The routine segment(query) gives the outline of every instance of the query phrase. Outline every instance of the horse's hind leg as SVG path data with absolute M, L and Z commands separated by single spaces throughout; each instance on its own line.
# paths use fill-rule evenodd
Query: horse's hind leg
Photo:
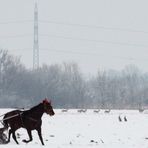
M 29 136 L 29 140 L 23 140 L 23 142 L 27 143 L 32 141 L 32 137 L 31 130 L 27 129 L 27 132 Z
M 13 139 L 14 139 L 17 144 L 19 144 L 16 138 L 15 131 L 12 131 L 11 129 Z M 11 136 L 11 133 L 10 134 Z
M 12 129 L 10 129 L 9 132 L 8 138 L 8 142 L 10 142 L 10 137 L 12 133 Z

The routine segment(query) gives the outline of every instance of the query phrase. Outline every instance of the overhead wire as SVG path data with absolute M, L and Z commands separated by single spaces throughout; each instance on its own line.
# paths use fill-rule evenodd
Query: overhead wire
M 83 41 L 92 42 L 107 44 L 118 45 L 126 46 L 143 47 L 147 48 L 148 46 L 148 45 L 138 44 L 127 42 L 122 42 L 110 41 L 100 40 L 84 38 L 80 38 L 67 36 L 59 35 L 43 34 L 39 34 L 39 36 L 44 37 L 55 38 L 59 38 L 71 40 Z M 70 23 L 60 22 L 44 20 L 39 20 L 39 23 L 48 23 L 62 25 L 72 26 L 88 28 L 101 29 L 106 30 L 121 31 L 128 32 L 141 33 L 148 34 L 148 32 L 146 31 L 141 30 L 137 30 L 122 28 L 107 27 L 101 26 L 92 25 L 82 24 Z M 82 52 L 84 53 L 78 52 L 65 50 L 63 51 L 59 50 L 55 50 L 51 52 L 66 53 L 71 54 L 88 55 L 96 55 L 98 56 L 100 54 L 92 53 L 88 53 Z M 33 20 L 16 20 L 12 21 L 0 21 L 0 24 L 12 24 L 33 22 Z M 4 36 L 0 36 L 1 39 L 17 38 L 24 37 L 33 36 L 33 34 L 18 34 L 20 35 Z M 129 60 L 133 60 L 133 58 L 129 58 L 123 57 L 125 58 L 119 57 L 120 58 Z M 46 50 L 48 48 L 42 48 L 42 50 Z
M 92 42 L 98 43 L 109 44 L 116 45 L 129 46 L 140 47 L 147 48 L 148 46 L 148 45 L 141 44 L 137 44 L 128 42 L 121 42 L 109 41 L 101 40 L 91 39 L 85 38 L 81 38 L 66 36 L 59 35 L 45 34 L 39 34 L 40 37 L 56 38 L 58 38 L 64 39 L 68 40 L 66 39 L 71 40 L 83 41 Z M 10 39 L 14 38 L 12 39 L 19 38 L 33 36 L 33 34 L 29 34 L 30 33 L 26 34 L 22 34 L 14 35 L 4 36 L 0 36 L 1 41 L 2 40 L 9 39 L 10 37 Z
M 89 28 L 100 29 L 107 30 L 111 30 L 116 31 L 114 30 L 119 31 L 128 32 L 143 33 L 148 34 L 148 31 L 140 30 L 132 29 L 128 28 L 112 27 L 99 26 L 95 25 L 83 24 L 77 23 L 61 22 L 56 21 L 42 20 L 38 20 L 38 23 L 44 23 L 61 25 L 70 26 L 80 27 Z M 28 20 L 21 20 L 5 21 L 0 21 L 0 24 L 10 24 L 23 23 L 33 22 L 32 23 L 35 21 L 31 19 L 26 19 Z
M 33 20 L 14 20 L 12 21 L 0 21 L 0 25 L 11 24 L 25 23 L 33 22 Z
M 59 38 L 73 40 L 84 41 L 93 42 L 107 44 L 121 45 L 128 46 L 143 47 L 148 47 L 148 45 L 138 44 L 136 44 L 128 42 L 116 42 L 112 41 L 98 40 L 94 39 L 80 38 L 66 36 L 56 35 L 42 34 L 38 34 L 41 36 L 43 36 L 51 38 Z
M 111 27 L 100 26 L 94 25 L 83 24 L 75 23 L 61 22 L 52 21 L 46 20 L 39 20 L 39 23 L 43 23 L 54 24 L 60 25 L 73 26 L 80 27 L 89 28 L 100 29 L 107 30 L 111 30 L 116 31 L 114 30 L 119 31 L 130 32 L 139 33 L 143 33 L 148 34 L 148 31 L 141 30 L 137 30 L 126 28 Z
M 69 54 L 83 56 L 94 56 L 99 57 L 97 56 L 103 57 L 101 56 L 106 57 L 106 56 L 105 54 L 101 54 L 93 52 L 79 52 L 78 49 L 69 50 L 57 49 L 53 48 L 55 49 L 47 48 L 40 48 L 40 51 L 55 52 L 53 53 L 64 54 Z M 131 61 L 145 61 L 147 62 L 148 60 L 146 59 L 140 59 L 131 57 L 117 56 L 109 55 L 109 57 L 115 59 L 115 58 L 117 59 Z M 15 49 L 17 48 L 10 49 L 10 48 L 7 50 L 12 51 L 23 51 L 28 52 L 32 51 L 32 48 L 21 48 L 17 49 L 19 48 Z
M 3 39 L 7 39 L 12 38 L 10 39 L 16 38 L 20 38 L 24 37 L 33 36 L 32 34 L 18 34 L 16 35 L 3 36 L 0 36 L 1 41 Z

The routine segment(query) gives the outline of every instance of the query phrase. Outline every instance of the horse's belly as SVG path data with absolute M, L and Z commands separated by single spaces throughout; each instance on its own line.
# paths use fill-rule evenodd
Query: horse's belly
M 33 122 L 27 122 L 24 124 L 24 128 L 28 129 L 33 130 L 37 129 L 40 125 L 41 127 L 41 122 L 39 121 L 33 121 L 35 122 L 31 121 Z

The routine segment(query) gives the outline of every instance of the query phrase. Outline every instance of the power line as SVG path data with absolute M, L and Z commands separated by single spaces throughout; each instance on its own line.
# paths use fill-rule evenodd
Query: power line
M 32 22 L 33 24 L 33 20 L 14 20 L 12 21 L 0 21 L 1 26 L 2 25 L 9 24 L 17 24 L 24 23 L 28 23 Z
M 53 24 L 61 25 L 72 26 L 80 27 L 89 28 L 93 28 L 98 29 L 109 30 L 118 31 L 127 32 L 142 33 L 148 34 L 148 31 L 141 30 L 137 30 L 125 28 L 111 27 L 100 26 L 92 25 L 83 24 L 71 23 L 60 22 L 45 20 L 39 20 L 39 23 L 46 23 L 50 24 L 48 23 Z
M 79 52 L 75 50 L 78 50 L 78 49 L 69 50 L 52 49 L 50 48 L 40 48 L 40 54 L 42 51 L 42 53 L 46 51 L 48 52 L 52 52 L 60 54 L 70 54 L 74 55 L 87 56 L 98 56 L 96 57 L 101 56 L 106 57 L 106 54 L 101 54 L 94 52 Z M 107 55 L 107 59 L 108 57 L 110 58 L 123 60 L 128 61 L 143 61 L 148 62 L 148 59 L 142 59 L 144 58 L 140 59 L 131 57 L 117 56 L 112 56 L 108 55 L 110 56 Z M 25 48 L 15 49 L 17 48 L 11 49 L 10 48 L 7 50 L 12 51 L 19 51 L 32 52 L 32 49 L 30 48 Z M 80 48 L 79 51 L 80 50 L 81 50 Z
M 97 29 L 109 30 L 116 31 L 128 32 L 141 33 L 148 34 L 148 31 L 140 30 L 126 28 L 112 27 L 99 26 L 95 25 L 82 24 L 76 23 L 60 22 L 54 21 L 44 20 L 40 20 L 37 22 L 42 23 L 55 24 L 59 25 L 72 26 L 78 27 L 89 28 L 94 29 L 92 28 Z M 8 24 L 15 24 L 19 23 L 17 24 L 24 23 L 31 23 L 29 22 L 33 23 L 34 21 L 30 19 L 26 20 L 21 20 L 5 21 L 0 21 L 1 26 L 2 25 L 5 24 L 3 25 Z
M 126 46 L 143 47 L 148 47 L 148 45 L 138 44 L 126 42 L 116 42 L 112 41 L 98 40 L 92 39 L 80 38 L 70 37 L 58 35 L 52 35 L 44 34 L 40 34 L 40 36 L 43 36 L 51 38 L 53 37 L 54 38 L 59 38 L 73 40 L 84 41 L 93 42 L 107 44 L 119 45 Z
M 34 36 L 31 34 L 18 34 L 20 35 L 16 35 L 4 36 L 0 36 L 1 39 L 7 39 L 12 38 L 10 39 L 15 38 L 21 38 L 30 36 Z
M 111 41 L 99 40 L 93 39 L 79 38 L 67 36 L 57 35 L 41 34 L 39 34 L 40 37 L 44 37 L 55 38 L 60 38 L 68 40 L 75 40 L 80 41 L 93 42 L 107 44 L 117 45 L 126 46 L 142 47 L 144 48 L 146 47 L 147 49 L 148 45 L 141 44 L 137 44 L 128 42 L 123 42 Z M 4 36 L 0 36 L 0 39 L 3 40 L 7 39 L 11 38 L 9 39 L 14 39 L 28 37 L 30 36 L 31 37 L 34 35 L 30 33 L 31 34 L 20 34 L 16 35 Z

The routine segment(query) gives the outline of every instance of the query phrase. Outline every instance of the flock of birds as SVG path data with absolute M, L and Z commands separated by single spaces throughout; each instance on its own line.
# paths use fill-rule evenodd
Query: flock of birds
M 83 113 L 87 112 L 87 109 L 78 109 L 77 112 L 79 113 Z M 95 113 L 99 113 L 100 111 L 100 109 L 94 109 L 93 112 Z M 108 109 L 103 112 L 105 113 L 110 113 L 110 111 L 112 110 Z M 68 109 L 63 109 L 60 111 L 64 112 L 68 112 Z
M 121 122 L 127 122 L 128 121 L 126 115 L 122 116 L 121 113 L 118 117 L 118 121 Z M 87 109 L 77 109 L 77 112 L 80 113 L 86 113 L 87 111 Z M 93 111 L 94 113 L 98 113 L 102 110 L 98 109 L 94 109 Z M 103 113 L 110 113 L 111 109 L 107 109 L 103 111 L 105 112 Z M 61 112 L 64 112 L 62 113 L 67 112 L 68 112 L 68 109 L 62 109 Z M 144 110 L 145 109 L 139 109 L 139 111 L 141 114 Z

